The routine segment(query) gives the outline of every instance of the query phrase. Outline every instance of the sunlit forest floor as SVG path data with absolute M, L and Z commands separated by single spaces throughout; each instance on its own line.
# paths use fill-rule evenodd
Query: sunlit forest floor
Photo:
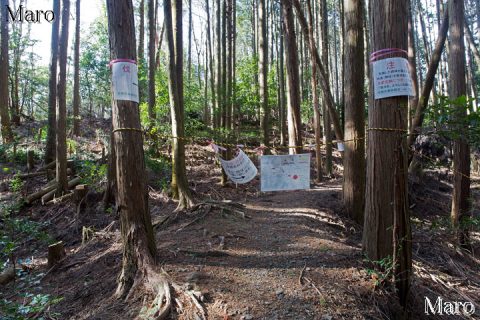
M 193 290 L 205 308 L 209 319 L 395 319 L 400 309 L 388 272 L 375 271 L 374 264 L 385 263 L 370 261 L 361 254 L 361 227 L 345 216 L 341 202 L 342 169 L 340 155 L 336 154 L 335 174 L 307 191 L 260 193 L 259 178 L 248 184 L 219 186 L 220 170 L 208 146 L 188 145 L 187 150 L 188 177 L 198 205 L 188 212 L 175 212 L 176 203 L 168 198 L 168 147 L 159 159 L 147 158 L 147 168 L 151 213 L 157 240 L 159 268 L 167 272 L 173 281 Z M 5 156 L 1 163 L 0 198 L 2 208 L 10 208 L 10 216 L 2 215 L 3 241 L 11 236 L 16 247 L 9 257 L 17 262 L 16 280 L 0 288 L 0 319 L 6 319 L 14 313 L 32 318 L 55 319 L 134 319 L 152 299 L 137 289 L 127 301 L 117 300 L 114 296 L 122 256 L 118 217 L 114 210 L 103 212 L 102 195 L 105 179 L 95 180 L 105 172 L 100 159 L 109 122 L 91 119 L 83 121 L 84 136 L 78 139 L 70 138 L 70 150 L 78 155 L 79 171 L 83 182 L 92 184 L 83 209 L 79 211 L 72 201 L 42 206 L 38 201 L 29 206 L 15 207 L 20 199 L 44 186 L 47 182 L 45 177 L 30 178 L 22 183 L 15 179 L 15 172 L 26 172 L 25 161 L 17 157 L 12 161 Z M 414 273 L 408 311 L 413 319 L 429 319 L 424 313 L 424 297 L 428 296 L 433 302 L 439 295 L 446 301 L 473 301 L 476 305 L 476 316 L 480 316 L 480 235 L 478 224 L 471 234 L 473 254 L 468 254 L 454 246 L 454 236 L 448 222 L 452 189 L 451 172 L 444 168 L 430 168 L 410 181 L 410 206 L 412 214 Z M 35 139 L 39 124 L 16 130 L 21 142 L 17 147 L 17 153 L 33 145 L 39 154 L 44 146 Z M 47 244 L 62 240 L 68 256 L 54 268 L 47 268 Z M 172 319 L 191 319 L 194 306 L 178 297 Z M 472 180 L 472 199 L 477 217 L 480 195 L 480 178 L 476 175 Z M 44 297 L 44 302 L 33 301 L 32 297 Z

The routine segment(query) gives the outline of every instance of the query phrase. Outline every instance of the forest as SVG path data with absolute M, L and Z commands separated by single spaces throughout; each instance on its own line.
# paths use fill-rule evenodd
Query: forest
M 0 0 L 0 319 L 193 319 L 251 320 L 256 319 L 480 319 L 480 0 Z

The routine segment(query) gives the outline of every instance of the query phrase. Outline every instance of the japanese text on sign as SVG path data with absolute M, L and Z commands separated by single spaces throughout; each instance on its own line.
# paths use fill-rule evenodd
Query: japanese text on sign
M 288 155 L 266 156 L 261 156 L 261 192 L 271 191 L 298 190 L 310 189 L 310 154 L 300 154 L 298 155 Z
M 414 95 L 412 82 L 408 67 L 408 60 L 404 58 L 389 58 L 373 62 L 374 93 L 375 99 L 379 99 L 396 96 L 412 96 Z
M 116 100 L 126 100 L 130 101 L 139 102 L 138 74 L 138 68 L 136 64 L 132 62 L 114 61 L 112 64 L 112 76 L 113 98 Z
M 242 150 L 239 150 L 239 154 L 235 158 L 231 160 L 226 160 L 219 158 L 223 168 L 224 168 L 225 172 L 232 182 L 240 184 L 248 183 L 250 181 L 256 176 L 258 171 L 254 164 Z

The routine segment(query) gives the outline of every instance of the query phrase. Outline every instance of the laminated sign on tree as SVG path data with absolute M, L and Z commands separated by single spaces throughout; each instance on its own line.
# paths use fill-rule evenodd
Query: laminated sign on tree
M 115 100 L 122 100 L 133 101 L 139 103 L 138 73 L 138 68 L 136 63 L 134 60 L 126 59 L 116 59 L 111 62 L 110 66 L 112 70 L 112 81 L 113 95 Z
M 407 59 L 400 57 L 396 57 L 378 60 L 385 55 L 398 54 L 403 54 L 407 52 L 400 49 L 385 49 L 372 53 L 370 62 L 371 61 L 373 65 L 374 97 L 376 99 L 380 99 L 397 96 L 413 96 L 414 94 L 413 86 L 411 76 L 409 72 L 408 61 Z

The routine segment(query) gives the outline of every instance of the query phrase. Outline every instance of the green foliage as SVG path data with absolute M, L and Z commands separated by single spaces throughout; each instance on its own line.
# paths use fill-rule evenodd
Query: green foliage
M 4 299 L 0 300 L 0 310 L 2 310 L 2 313 L 0 313 L 1 319 L 8 320 L 21 320 L 30 319 L 34 317 L 36 319 L 47 319 L 40 316 L 49 307 L 60 302 L 64 299 L 60 297 L 54 297 L 48 294 L 38 294 L 26 293 L 22 295 L 23 299 L 22 303 L 11 301 Z
M 447 216 L 441 216 L 431 221 L 430 230 L 445 230 L 449 232 L 452 232 L 457 229 L 452 223 L 451 217 Z M 466 229 L 477 232 L 480 231 L 480 217 L 474 216 L 465 215 L 461 217 L 458 228 L 463 230 Z
M 67 152 L 70 154 L 75 154 L 77 149 L 77 143 L 76 141 L 71 139 L 67 139 Z
M 89 37 L 82 37 L 81 45 L 80 68 L 80 91 L 81 97 L 84 102 L 85 109 L 95 106 L 109 106 L 111 101 L 110 78 L 110 71 L 107 66 L 110 60 L 108 28 L 106 13 L 102 13 L 89 27 L 88 30 L 83 30 Z
M 50 236 L 43 230 L 45 224 L 32 221 L 27 219 L 14 217 L 19 210 L 22 204 L 19 202 L 8 205 L 4 204 L 0 206 L 0 270 L 4 268 L 7 262 L 20 244 L 32 240 L 37 240 L 44 244 L 48 244 L 53 241 Z
M 12 192 L 19 192 L 23 189 L 24 183 L 24 182 L 19 176 L 15 176 L 11 181 L 10 179 L 9 187 Z
M 169 188 L 170 184 L 171 174 L 172 170 L 171 163 L 168 159 L 164 158 L 154 158 L 147 154 L 145 157 L 145 162 L 147 167 L 154 173 L 160 177 L 158 181 L 154 183 L 155 186 L 165 191 Z
M 83 184 L 87 184 L 93 188 L 99 188 L 99 183 L 103 181 L 106 177 L 108 166 L 105 164 L 98 164 L 92 161 L 86 160 L 85 161 L 79 162 L 77 166 L 78 172 L 79 175 Z
M 392 256 L 388 256 L 384 258 L 379 260 L 371 260 L 367 257 L 364 258 L 363 261 L 373 267 L 366 267 L 365 269 L 368 275 L 372 277 L 375 282 L 375 286 L 378 286 L 386 282 L 393 275 L 394 267 Z
M 236 95 L 237 99 L 236 104 L 240 105 L 240 114 L 251 117 L 256 116 L 258 110 L 259 100 L 258 71 L 258 57 L 246 57 L 238 61 L 237 62 L 237 70 Z
M 480 146 L 480 114 L 477 110 L 475 113 L 473 106 L 473 100 L 469 99 L 465 96 L 461 96 L 455 99 L 451 99 L 445 96 L 438 96 L 438 103 L 433 105 L 428 108 L 425 118 L 426 122 L 430 125 L 437 127 L 440 131 L 442 135 L 449 139 L 456 139 L 462 137 L 466 137 L 471 146 Z

